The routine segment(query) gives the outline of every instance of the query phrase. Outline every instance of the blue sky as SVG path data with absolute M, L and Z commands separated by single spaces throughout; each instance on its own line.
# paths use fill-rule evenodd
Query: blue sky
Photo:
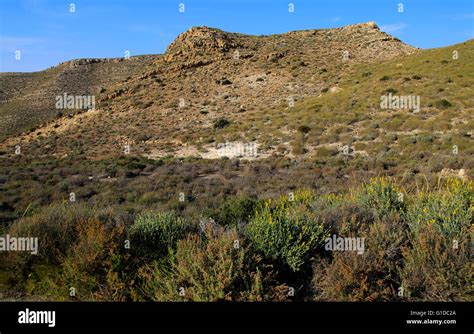
M 192 26 L 205 25 L 229 31 L 260 35 L 286 32 L 293 30 L 327 28 L 370 21 L 374 21 L 385 31 L 416 47 L 429 48 L 445 46 L 465 41 L 474 37 L 474 0 L 468 0 L 312 0 L 121 0 L 0 0 L 0 72 L 11 71 L 39 71 L 69 59 L 84 58 L 122 57 L 127 49 L 133 55 L 162 53 L 177 35 Z M 179 11 L 179 3 L 185 3 L 184 14 Z M 398 12 L 398 3 L 404 3 L 403 13 Z M 289 3 L 294 3 L 294 13 L 289 13 Z M 70 12 L 70 3 L 75 4 L 75 12 Z M 16 59 L 16 51 L 20 51 L 20 59 Z

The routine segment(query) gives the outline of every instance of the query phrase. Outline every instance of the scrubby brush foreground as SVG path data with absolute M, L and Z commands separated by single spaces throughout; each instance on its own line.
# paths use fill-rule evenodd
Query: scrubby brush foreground
M 21 218 L 5 231 L 10 236 L 38 235 L 40 247 L 38 257 L 22 252 L 2 252 L 1 258 L 3 298 L 43 300 L 192 301 L 278 301 L 301 300 L 332 301 L 472 301 L 472 275 L 471 246 L 474 199 L 472 183 L 454 179 L 444 180 L 432 190 L 407 192 L 386 178 L 376 178 L 354 190 L 338 194 L 317 195 L 312 190 L 299 190 L 277 198 L 262 200 L 246 197 L 229 198 L 220 208 L 208 208 L 207 213 L 192 217 L 175 210 L 164 211 L 142 210 L 133 213 L 120 206 L 93 208 L 80 204 L 62 203 L 43 208 L 33 216 Z

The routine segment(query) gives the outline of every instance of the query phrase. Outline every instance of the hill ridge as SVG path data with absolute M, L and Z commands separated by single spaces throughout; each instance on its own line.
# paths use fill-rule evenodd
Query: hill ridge
M 73 118 L 85 110 L 55 110 L 55 97 L 65 91 L 71 95 L 94 95 L 97 106 L 104 113 L 95 113 L 93 117 L 82 117 L 55 141 L 48 145 L 47 151 L 55 152 L 64 140 L 72 140 L 77 130 L 83 133 L 99 131 L 108 149 L 126 142 L 172 147 L 180 146 L 186 141 L 182 136 L 212 128 L 216 118 L 230 118 L 236 121 L 258 110 L 273 108 L 289 101 L 296 103 L 306 97 L 319 95 L 327 89 L 336 90 L 340 79 L 350 74 L 353 67 L 359 64 L 380 62 L 419 51 L 381 31 L 373 21 L 338 28 L 291 31 L 283 34 L 257 36 L 225 31 L 204 26 L 191 28 L 179 35 L 168 47 L 164 54 L 139 56 L 128 58 L 91 58 L 71 60 L 47 70 L 30 74 L 0 76 L 3 88 L 0 94 L 0 119 L 3 131 L 0 135 L 3 145 L 25 141 L 25 145 L 33 141 L 42 141 L 55 136 L 55 128 L 62 129 L 62 117 Z M 117 132 L 113 128 L 125 121 L 125 114 L 143 129 L 139 130 L 123 125 Z

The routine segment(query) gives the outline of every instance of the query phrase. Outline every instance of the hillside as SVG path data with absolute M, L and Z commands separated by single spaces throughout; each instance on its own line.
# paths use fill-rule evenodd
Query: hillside
M 120 59 L 77 59 L 37 73 L 0 73 L 0 234 L 38 237 L 39 252 L 0 252 L 0 300 L 107 301 L 472 301 L 472 262 L 470 258 L 474 216 L 474 191 L 471 180 L 474 175 L 474 39 L 445 48 L 418 50 L 379 30 L 374 22 L 333 29 L 297 31 L 279 35 L 251 36 L 205 27 L 193 27 L 176 38 L 164 54 Z M 64 94 L 95 95 L 96 108 L 56 110 L 55 98 Z M 336 240 L 344 240 L 344 248 L 332 247 Z
M 82 61 L 84 65 L 72 66 L 64 64 L 49 70 L 32 74 L 2 75 L 3 89 L 0 114 L 5 125 L 3 136 L 14 135 L 3 143 L 10 147 L 20 143 L 23 147 L 35 142 L 35 146 L 44 148 L 33 154 L 52 154 L 59 156 L 76 152 L 70 145 L 79 140 L 84 143 L 79 151 L 86 153 L 88 157 L 101 157 L 120 154 L 123 144 L 132 145 L 136 153 L 161 156 L 183 148 L 189 141 L 203 145 L 219 142 L 218 134 L 213 131 L 214 122 L 223 117 L 236 123 L 247 118 L 253 113 L 289 102 L 296 103 L 305 97 L 318 95 L 329 87 L 337 86 L 342 78 L 349 74 L 354 66 L 367 63 L 374 63 L 417 52 L 417 50 L 380 31 L 373 22 L 334 29 L 296 31 L 280 35 L 254 36 L 223 32 L 217 29 L 202 27 L 192 28 L 176 38 L 163 56 L 137 57 L 130 60 Z M 66 117 L 53 108 L 55 96 L 65 91 L 71 94 L 96 94 L 98 112 L 91 116 Z M 19 136 L 27 124 L 31 132 Z
M 74 115 L 78 110 L 63 111 L 55 109 L 56 96 L 66 93 L 73 95 L 98 95 L 103 87 L 123 81 L 128 77 L 139 73 L 141 68 L 157 57 L 153 56 L 143 56 L 141 57 L 132 57 L 127 60 L 119 58 L 115 59 L 81 59 L 68 61 L 59 65 L 40 72 L 28 73 L 0 73 L 0 122 L 1 126 L 0 137 L 2 141 L 7 137 L 18 135 L 24 132 L 30 132 L 57 118 L 59 113 Z

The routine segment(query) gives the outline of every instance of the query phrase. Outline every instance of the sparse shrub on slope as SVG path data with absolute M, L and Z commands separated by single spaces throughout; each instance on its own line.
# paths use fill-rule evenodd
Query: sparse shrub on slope
M 434 106 L 439 109 L 446 109 L 452 107 L 452 104 L 448 101 L 444 99 L 440 100 L 439 100 L 435 102 L 434 101 Z
M 225 118 L 220 118 L 216 120 L 215 120 L 213 124 L 214 129 L 219 130 L 217 129 L 222 129 L 230 125 L 230 121 Z
M 288 266 L 292 271 L 298 271 L 309 260 L 311 253 L 315 251 L 318 246 L 321 246 L 326 234 L 323 225 L 311 217 L 309 211 L 306 206 L 311 198 L 311 194 L 304 193 L 296 194 L 293 202 L 286 199 L 281 199 L 273 209 L 268 201 L 260 211 L 256 213 L 254 217 L 247 227 L 247 235 L 254 249 L 262 254 L 266 258 L 278 261 Z

